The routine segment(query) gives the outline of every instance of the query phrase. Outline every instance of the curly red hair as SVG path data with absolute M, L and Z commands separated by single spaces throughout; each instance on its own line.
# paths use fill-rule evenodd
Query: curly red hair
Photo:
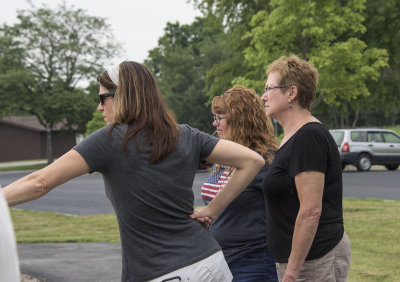
M 266 160 L 270 163 L 274 155 L 270 153 L 278 149 L 278 141 L 274 134 L 274 128 L 271 119 L 267 117 L 263 103 L 260 97 L 251 90 L 241 86 L 237 85 L 227 91 L 223 94 L 214 98 L 212 102 L 212 112 L 215 114 L 224 114 L 229 127 L 227 136 L 229 140 L 233 141 L 249 148 L 263 155 Z

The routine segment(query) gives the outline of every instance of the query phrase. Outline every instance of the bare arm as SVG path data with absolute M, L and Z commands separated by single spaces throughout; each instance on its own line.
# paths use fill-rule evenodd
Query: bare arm
M 295 182 L 300 203 L 300 208 L 296 220 L 292 242 L 292 248 L 287 267 L 283 281 L 295 281 L 299 273 L 309 251 L 315 236 L 322 210 L 322 200 L 324 184 L 324 175 L 322 172 L 314 171 L 305 171 L 295 176 Z
M 9 205 L 12 206 L 36 199 L 41 197 L 47 193 L 55 187 L 64 183 L 71 179 L 89 172 L 89 168 L 86 162 L 78 152 L 74 150 L 71 150 L 65 154 L 47 167 L 32 173 L 14 182 L 2 189 L 4 195 Z
M 207 159 L 208 161 L 236 168 L 235 171 L 232 175 L 230 180 L 222 190 L 217 195 L 208 206 L 190 216 L 194 219 L 197 218 L 207 217 L 213 220 L 221 210 L 225 208 L 232 200 L 240 194 L 255 177 L 264 165 L 265 163 L 264 159 L 257 153 L 239 144 L 226 140 L 221 139 Z

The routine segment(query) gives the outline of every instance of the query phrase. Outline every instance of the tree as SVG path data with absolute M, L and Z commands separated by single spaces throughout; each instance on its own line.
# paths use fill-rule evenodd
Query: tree
M 81 86 L 89 80 L 93 80 L 103 69 L 104 63 L 117 54 L 120 47 L 115 41 L 109 27 L 104 19 L 87 15 L 86 11 L 67 6 L 63 3 L 53 10 L 44 5 L 40 8 L 18 11 L 18 23 L 12 26 L 3 25 L 0 30 L 0 41 L 6 43 L 0 47 L 0 69 L 4 71 L 0 75 L 0 93 L 7 104 L 2 104 L 1 112 L 35 115 L 47 130 L 48 139 L 47 148 L 49 162 L 53 161 L 51 136 L 56 124 L 63 123 L 66 129 L 84 132 L 86 123 L 92 116 L 96 103 L 97 98 L 94 93 L 90 93 Z
M 87 123 L 86 128 L 86 133 L 84 134 L 88 135 L 105 126 L 106 124 L 103 117 L 102 113 L 96 110 L 93 114 L 93 116 L 91 120 Z
M 168 23 L 165 29 L 165 34 L 159 39 L 158 46 L 149 52 L 149 58 L 144 62 L 155 75 L 161 91 L 167 103 L 174 112 L 179 123 L 187 123 L 204 131 L 209 132 L 213 130 L 210 110 L 207 104 L 208 99 L 204 90 L 205 86 L 206 72 L 212 65 L 221 60 L 224 46 L 220 46 L 214 39 L 222 33 L 223 27 L 219 19 L 215 17 L 211 16 L 210 17 L 198 18 L 190 25 L 181 25 L 178 23 Z
M 261 11 L 254 15 L 250 24 L 251 28 L 245 37 L 251 39 L 251 46 L 245 49 L 245 59 L 254 71 L 238 78 L 234 81 L 255 89 L 262 89 L 265 82 L 265 68 L 269 63 L 283 55 L 289 55 L 293 53 L 315 65 L 320 73 L 320 81 L 316 99 L 313 108 L 321 102 L 337 107 L 342 116 L 348 116 L 346 105 L 350 106 L 356 113 L 361 107 L 356 98 L 371 95 L 366 84 L 368 80 L 377 80 L 379 76 L 379 70 L 387 64 L 387 50 L 376 48 L 369 48 L 359 37 L 365 30 L 362 13 L 364 6 L 364 0 L 336 1 L 315 1 L 311 0 L 303 1 L 289 0 L 279 1 L 270 1 L 271 12 Z
M 367 31 L 363 34 L 362 39 L 371 47 L 387 49 L 389 58 L 388 67 L 381 69 L 381 75 L 379 81 L 370 81 L 366 83 L 372 95 L 368 97 L 362 98 L 363 110 L 366 114 L 360 116 L 367 124 L 374 124 L 378 126 L 387 125 L 394 125 L 400 121 L 400 23 L 400 19 L 398 16 L 400 12 L 400 1 L 376 1 L 368 0 L 363 14 L 366 20 L 365 24 Z
M 260 11 L 269 10 L 269 1 L 261 0 L 253 0 L 249 1 L 237 0 L 192 0 L 205 17 L 213 16 L 220 19 L 221 23 L 223 24 L 223 28 L 218 36 L 214 38 L 215 45 L 222 47 L 221 51 L 220 60 L 214 62 L 211 68 L 207 70 L 205 91 L 207 96 L 209 96 L 209 103 L 216 95 L 220 95 L 236 84 L 233 78 L 243 76 L 256 70 L 249 65 L 244 63 L 244 51 L 250 44 L 250 38 L 243 38 L 249 29 L 249 23 L 254 14 Z M 257 92 L 261 94 L 261 89 L 253 89 Z

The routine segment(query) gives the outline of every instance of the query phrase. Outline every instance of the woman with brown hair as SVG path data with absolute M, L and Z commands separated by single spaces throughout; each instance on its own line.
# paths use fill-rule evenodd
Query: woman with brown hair
M 238 197 L 223 210 L 209 228 L 210 233 L 215 237 L 222 249 L 226 260 L 233 275 L 233 281 L 277 281 L 277 275 L 274 261 L 266 249 L 266 209 L 262 189 L 262 182 L 272 160 L 274 153 L 278 146 L 271 120 L 266 115 L 261 98 L 252 91 L 241 86 L 236 86 L 221 95 L 214 98 L 212 102 L 212 111 L 215 115 L 213 124 L 216 128 L 220 138 L 238 143 L 259 153 L 266 161 L 265 165 L 255 178 Z M 236 170 L 230 167 L 217 164 L 212 167 L 211 173 L 201 189 L 203 199 L 210 201 L 224 190 L 227 184 L 233 182 Z
M 99 107 L 109 125 L 93 133 L 52 164 L 9 185 L 2 190 L 10 206 L 15 205 L 41 197 L 55 187 L 73 178 L 89 172 L 101 172 L 104 178 L 106 193 L 114 208 L 119 226 L 122 250 L 122 281 L 166 281 L 190 279 L 196 281 L 230 281 L 232 277 L 218 245 L 201 225 L 190 218 L 203 217 L 215 218 L 219 211 L 235 198 L 254 177 L 264 164 L 264 160 L 256 153 L 240 145 L 216 138 L 185 125 L 178 125 L 173 115 L 163 101 L 154 77 L 143 65 L 130 61 L 125 61 L 103 73 L 98 79 L 100 86 L 99 93 L 100 103 Z M 233 183 L 208 207 L 193 214 L 193 195 L 192 186 L 198 164 L 201 159 L 224 164 L 236 168 L 237 172 L 232 178 L 240 178 Z

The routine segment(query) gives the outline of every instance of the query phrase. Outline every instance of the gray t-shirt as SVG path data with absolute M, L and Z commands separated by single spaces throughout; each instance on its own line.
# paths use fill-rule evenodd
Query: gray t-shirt
M 215 147 L 218 139 L 186 125 L 179 125 L 179 139 L 173 150 L 163 161 L 153 165 L 148 164 L 151 151 L 143 145 L 146 141 L 144 134 L 139 134 L 140 154 L 135 147 L 136 137 L 130 139 L 127 146 L 129 155 L 124 155 L 122 151 L 122 140 L 127 128 L 127 125 L 118 125 L 111 131 L 111 138 L 107 137 L 109 126 L 96 131 L 73 148 L 83 156 L 89 166 L 91 172 L 99 172 L 103 174 L 106 193 L 114 208 L 119 226 L 122 249 L 122 281 L 141 281 L 150 280 L 201 260 L 220 250 L 219 246 L 206 229 L 188 216 L 193 212 L 194 197 L 192 187 L 199 160 L 207 157 Z

